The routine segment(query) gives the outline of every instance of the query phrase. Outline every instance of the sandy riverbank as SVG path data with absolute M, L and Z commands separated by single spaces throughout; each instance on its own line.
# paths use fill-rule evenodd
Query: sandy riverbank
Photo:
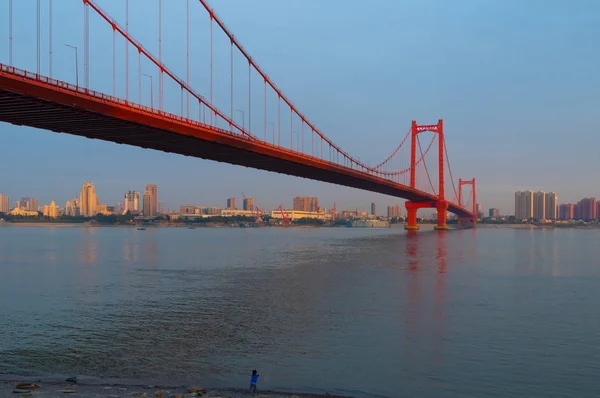
M 245 398 L 250 396 L 245 389 L 199 389 L 199 387 L 188 387 L 184 386 L 178 387 L 122 385 L 93 385 L 28 381 L 18 381 L 13 380 L 0 382 L 0 397 L 12 397 L 27 396 L 43 398 L 56 397 L 122 397 L 176 397 L 185 398 L 198 396 L 219 398 Z M 256 397 L 283 398 L 297 397 L 302 398 L 352 398 L 326 394 L 312 394 L 268 391 L 259 391 Z M 14 393 L 15 388 L 18 383 L 34 383 L 39 387 L 28 393 Z M 198 391 L 202 391 L 198 393 L 193 391 Z

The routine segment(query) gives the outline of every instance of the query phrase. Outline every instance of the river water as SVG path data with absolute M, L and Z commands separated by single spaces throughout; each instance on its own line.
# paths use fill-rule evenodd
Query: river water
M 600 230 L 547 230 L 479 229 L 442 233 L 422 231 L 410 236 L 400 229 L 307 228 L 303 229 L 216 229 L 152 228 L 34 227 L 0 227 L 0 377 L 31 376 L 60 379 L 75 375 L 88 381 L 178 385 L 186 383 L 217 387 L 246 387 L 250 369 L 260 370 L 260 388 L 339 393 L 362 397 L 500 397 L 513 396 L 532 397 L 597 396 L 600 386 L 600 244 Z

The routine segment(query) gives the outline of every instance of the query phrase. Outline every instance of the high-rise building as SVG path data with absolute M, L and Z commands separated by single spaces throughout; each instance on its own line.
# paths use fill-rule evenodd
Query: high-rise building
M 94 185 L 90 182 L 85 182 L 82 187 L 80 202 L 81 216 L 86 217 L 91 217 L 97 215 L 97 202 L 98 202 Z
M 253 198 L 244 198 L 243 201 L 243 210 L 254 211 L 255 207 Z
M 401 206 L 399 205 L 389 205 L 387 208 L 387 214 L 388 218 L 401 217 Z
M 129 211 L 130 213 L 134 214 L 139 212 L 139 193 L 133 190 L 129 190 L 131 191 L 126 192 L 124 198 L 124 207 L 123 212 L 126 213 Z
M 584 198 L 579 201 L 575 207 L 574 213 L 576 214 L 573 218 L 586 221 L 597 220 L 597 215 L 596 211 L 597 209 L 597 202 L 596 198 Z
M 226 208 L 231 210 L 235 210 L 236 208 L 236 198 L 232 197 L 228 198 L 227 199 L 226 204 L 227 204 Z
M 66 202 L 65 207 L 65 214 L 69 216 L 81 216 L 79 200 L 76 198 L 72 199 L 74 200 L 68 201 Z
M 298 211 L 315 212 L 319 212 L 318 197 L 293 197 L 293 210 Z
M 479 203 L 477 203 L 476 206 L 476 214 L 478 218 L 483 218 L 484 215 L 482 209 L 482 205 Z
M 59 214 L 59 209 L 57 205 L 56 207 L 55 201 L 52 201 L 50 205 L 47 205 L 43 207 L 43 215 L 47 217 L 54 218 L 58 218 Z
M 23 197 L 20 202 L 20 206 L 18 206 L 30 211 L 38 211 L 38 201 L 36 198 L 28 197 Z
M 571 220 L 575 218 L 574 209 L 575 211 L 575 205 L 573 204 L 561 204 L 559 208 L 559 218 L 562 220 Z
M 499 209 L 495 208 L 490 208 L 489 211 L 489 217 L 492 218 L 498 218 L 499 216 Z
M 8 196 L 4 195 L 5 194 L 0 194 L 0 213 L 8 213 L 10 209 L 9 206 L 9 200 Z
M 293 210 L 298 211 L 307 211 L 308 205 L 306 199 L 306 197 L 294 197 L 293 200 Z
M 68 201 L 66 202 L 65 207 L 65 215 L 70 216 L 76 217 L 81 215 L 80 208 L 79 200 L 76 198 L 72 199 L 74 200 Z
M 538 220 L 542 220 L 545 219 L 546 211 L 546 193 L 543 191 L 537 191 L 539 192 L 534 192 L 533 197 L 533 217 Z
M 515 219 L 528 219 L 533 217 L 533 207 L 534 209 L 533 200 L 534 196 L 532 191 L 520 191 L 515 193 Z
M 147 191 L 146 190 L 143 196 L 143 205 L 142 212 L 144 216 L 150 216 L 151 214 L 151 196 L 149 192 Z
M 549 192 L 545 194 L 545 219 L 551 220 L 555 220 L 558 218 L 557 215 L 558 198 L 556 192 Z
M 376 205 L 373 201 L 371 204 L 371 215 L 376 216 Z
M 146 192 L 149 196 L 149 208 L 147 213 L 145 207 L 144 209 L 144 215 L 147 216 L 156 216 L 158 211 L 158 202 L 157 189 L 157 185 L 153 184 L 147 184 L 146 186 L 146 190 L 145 194 L 146 196 Z

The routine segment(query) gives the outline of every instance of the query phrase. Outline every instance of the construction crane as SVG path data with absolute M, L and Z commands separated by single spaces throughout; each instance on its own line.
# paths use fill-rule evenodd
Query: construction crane
M 291 221 L 287 215 L 286 214 L 284 209 L 282 205 L 280 205 L 277 210 L 280 211 L 285 224 L 286 225 L 290 225 Z
M 255 219 L 255 223 L 261 222 L 262 220 L 261 214 L 262 215 L 265 213 L 263 209 L 259 208 L 256 204 L 253 204 L 255 212 L 256 212 Z M 243 200 L 244 200 L 248 199 L 247 198 L 243 192 L 241 193 Z
M 260 209 L 259 207 L 255 205 L 256 214 L 255 217 L 255 222 L 257 223 L 262 221 L 262 219 L 261 215 L 264 214 L 264 210 Z

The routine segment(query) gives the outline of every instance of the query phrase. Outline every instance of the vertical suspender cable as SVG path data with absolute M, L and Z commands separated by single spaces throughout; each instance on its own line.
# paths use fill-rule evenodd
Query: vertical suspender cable
M 190 52 L 189 54 L 189 31 L 190 27 L 189 14 L 189 0 L 186 0 L 186 83 L 189 87 L 190 72 L 189 63 Z M 189 93 L 186 89 L 186 118 L 190 119 L 189 118 Z
M 230 40 L 230 117 L 232 121 L 234 118 L 234 88 L 233 84 L 234 76 L 234 47 L 233 42 L 234 41 Z M 230 129 L 232 128 L 231 123 L 230 121 Z
M 125 78 L 125 89 L 126 93 L 125 93 L 127 102 L 129 99 L 129 41 L 125 40 L 126 59 Z M 129 10 L 128 3 L 129 5 L 129 0 L 125 0 L 126 8 L 126 32 L 128 35 L 129 29 L 128 31 L 129 23 Z
M 248 128 L 247 130 L 249 134 L 251 131 L 251 63 L 249 59 L 248 61 L 248 87 L 249 85 L 248 94 L 248 115 L 249 113 L 248 120 Z
M 89 38 L 89 6 L 88 1 L 84 0 L 84 70 L 85 88 L 89 90 L 89 71 L 90 67 L 89 62 L 89 43 L 90 45 Z
M 158 36 L 159 52 L 159 61 L 162 66 L 162 0 L 159 0 L 158 4 L 159 8 L 158 19 L 158 31 L 159 38 Z M 158 71 L 159 75 L 159 110 L 163 111 L 163 71 L 161 66 Z
M 304 153 L 304 124 L 305 126 L 304 120 L 301 120 L 302 124 L 302 153 Z
M 52 29 L 53 31 L 52 22 L 52 0 L 49 0 L 49 77 L 52 78 Z
M 212 8 L 209 12 L 210 18 L 210 100 L 211 108 L 213 105 L 213 54 L 212 50 L 213 40 L 213 15 Z M 216 119 L 216 115 L 213 110 L 211 110 L 210 117 L 210 121 L 211 127 L 213 124 L 213 114 Z
M 13 10 L 12 3 L 13 5 L 13 0 L 9 0 L 9 22 L 8 20 L 9 28 L 9 65 L 13 67 L 13 53 L 12 49 L 13 45 L 13 29 L 12 18 Z
M 40 0 L 36 0 L 36 33 L 37 45 L 36 72 L 39 76 L 40 72 L 40 42 L 41 38 L 40 33 Z
M 267 110 L 266 99 L 267 87 L 266 78 L 264 81 L 264 139 L 265 143 L 267 140 L 266 136 L 267 120 Z
M 113 27 L 113 96 L 116 97 L 116 30 L 114 24 Z
M 141 51 L 138 47 L 138 104 L 142 105 L 140 104 L 142 103 L 141 99 L 141 75 L 142 77 L 141 70 Z

